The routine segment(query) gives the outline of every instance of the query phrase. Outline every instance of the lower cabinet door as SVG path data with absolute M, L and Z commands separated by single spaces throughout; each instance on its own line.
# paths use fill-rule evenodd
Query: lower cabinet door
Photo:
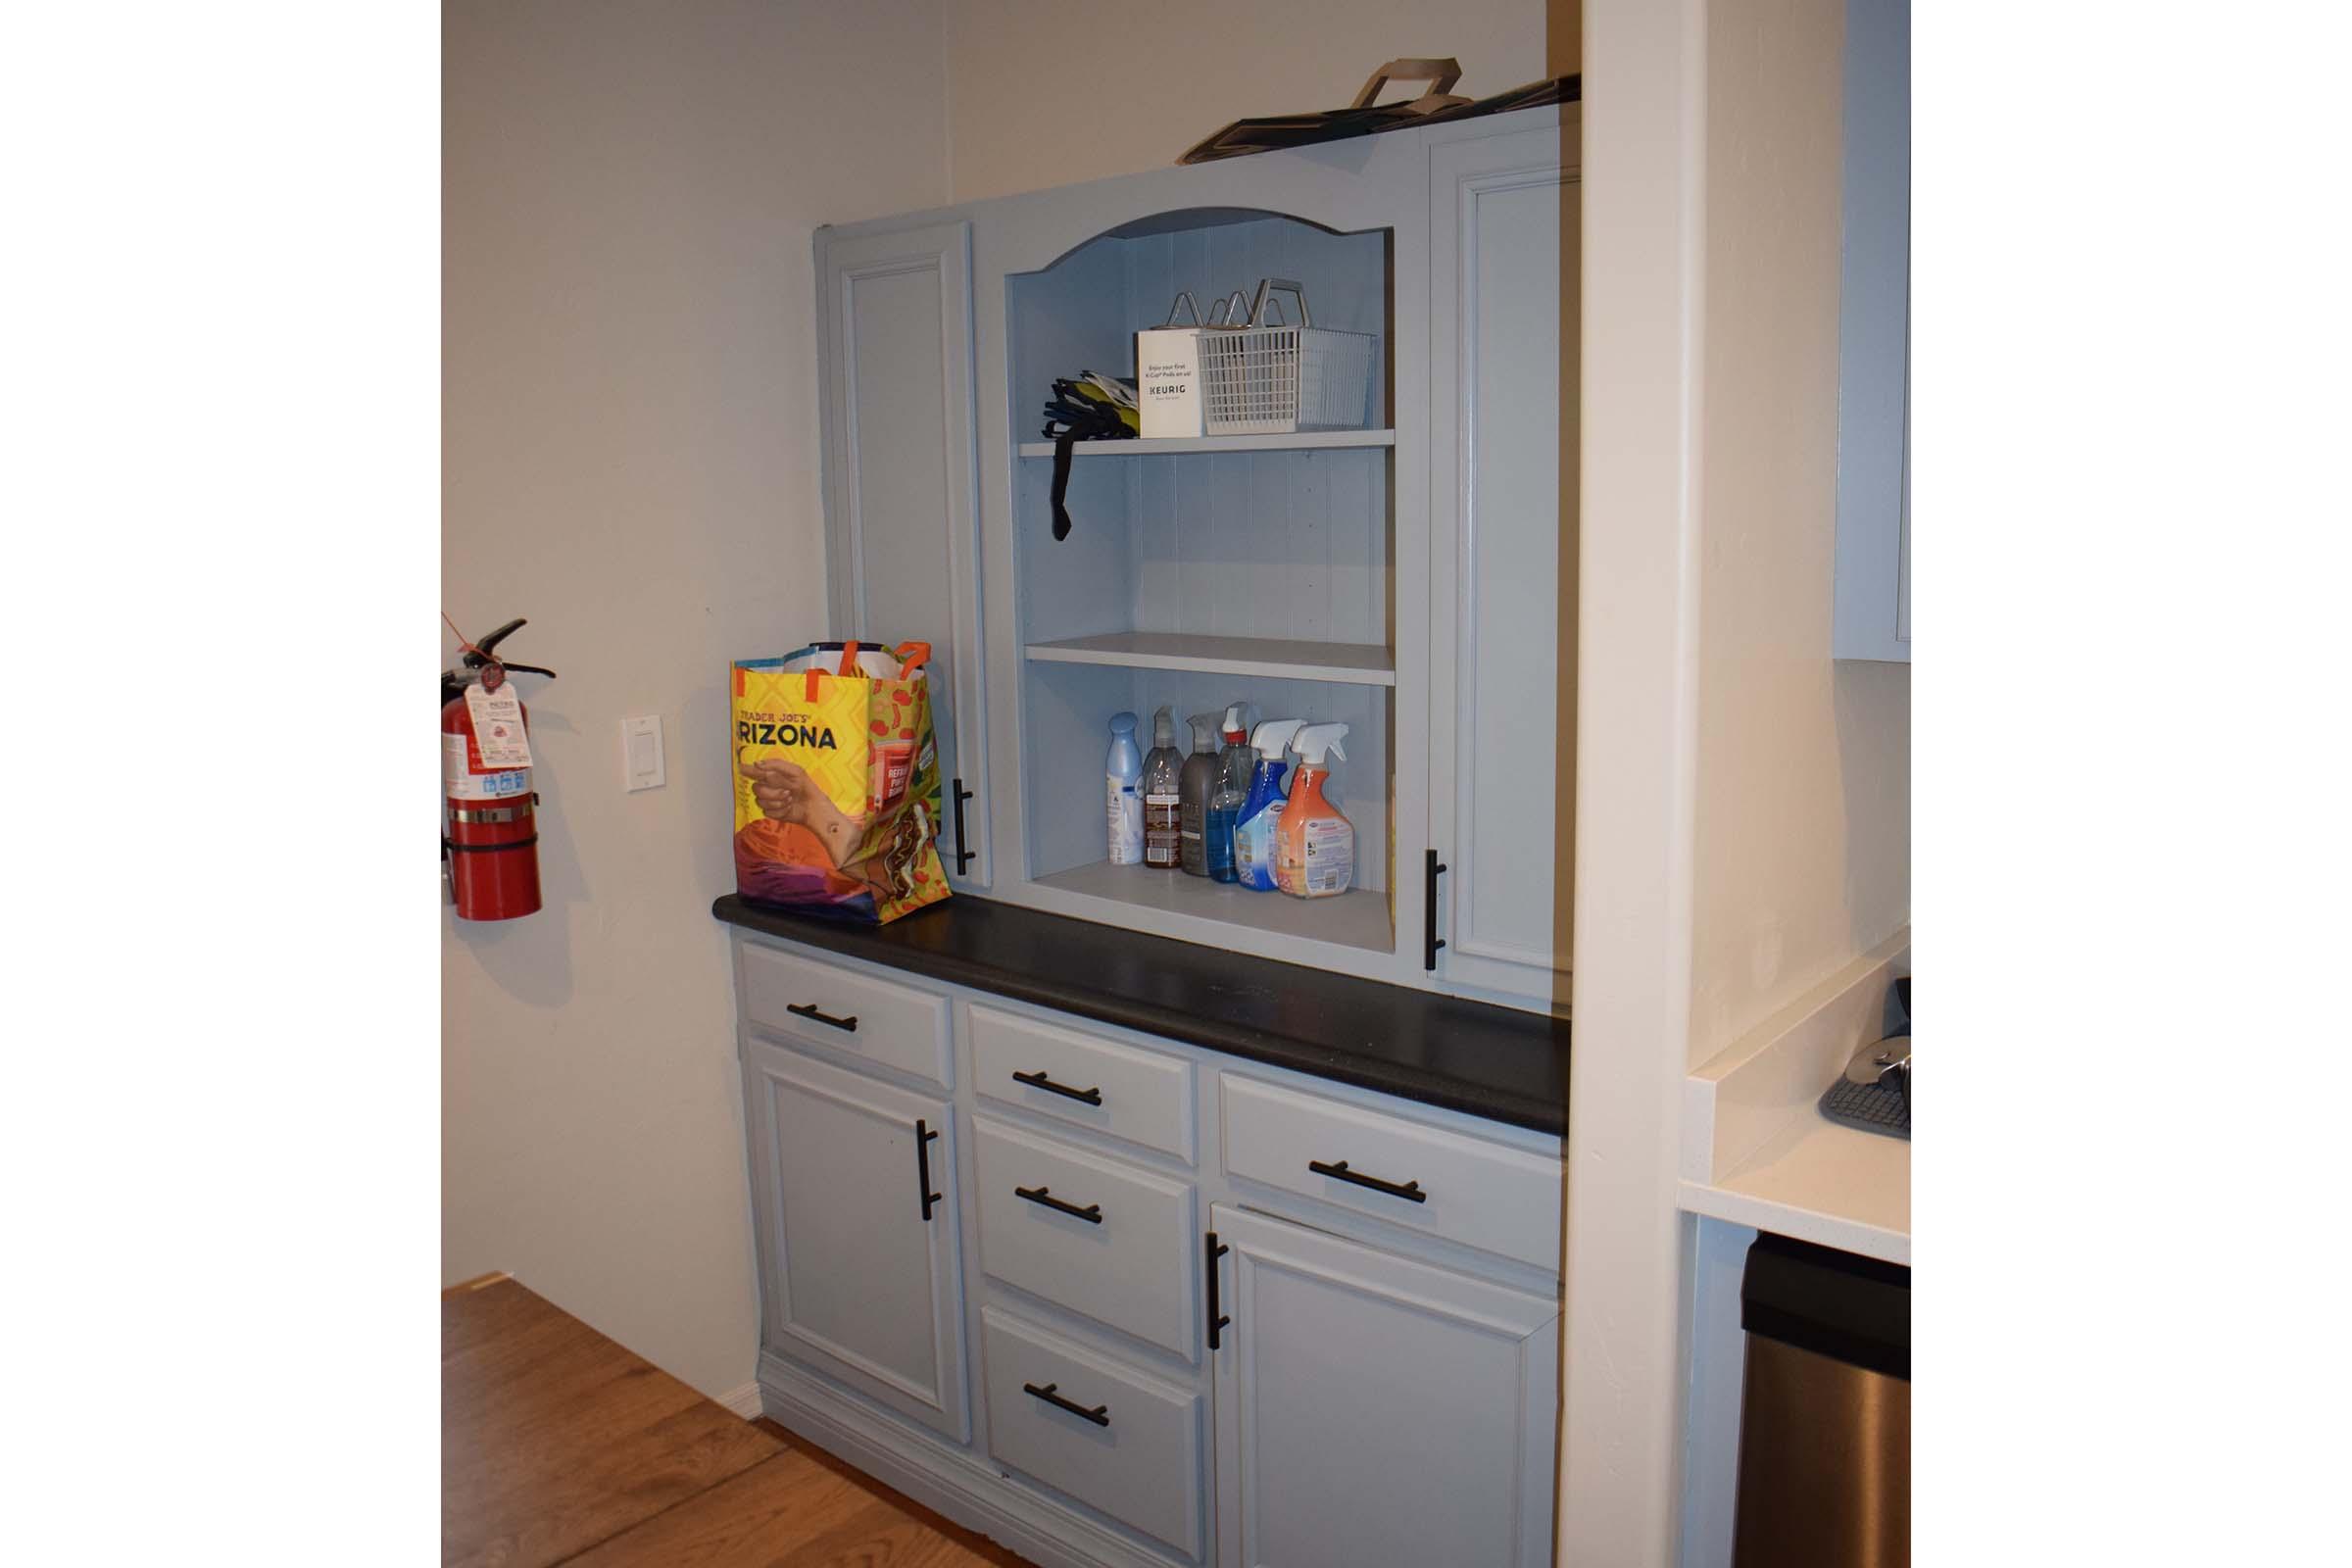
M 767 1348 L 828 1373 L 890 1407 L 961 1443 L 969 1439 L 952 1105 L 754 1040 L 746 1054 L 747 1119 L 762 1282 L 762 1324 Z
M 1214 1358 L 1219 1568 L 1427 1568 L 1435 1563 L 1532 1568 L 1551 1562 L 1558 1302 L 1219 1203 L 1211 1208 L 1211 1228 L 1227 1254 L 1218 1259 L 1218 1313 L 1227 1318 Z

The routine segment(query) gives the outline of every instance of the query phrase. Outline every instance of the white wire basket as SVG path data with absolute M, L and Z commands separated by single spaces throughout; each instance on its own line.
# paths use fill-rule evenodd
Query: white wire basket
M 1246 326 L 1212 326 L 1200 332 L 1200 364 L 1204 432 L 1212 435 L 1362 429 L 1369 423 L 1372 382 L 1379 342 L 1377 335 L 1312 327 L 1303 292 L 1294 280 L 1264 278 Z M 1265 325 L 1272 291 L 1288 291 L 1298 303 L 1300 323 Z

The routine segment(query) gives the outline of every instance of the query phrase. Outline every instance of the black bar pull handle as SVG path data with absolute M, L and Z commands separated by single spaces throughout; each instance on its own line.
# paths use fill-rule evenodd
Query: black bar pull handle
M 1100 1203 L 1092 1203 L 1081 1207 L 1051 1196 L 1049 1187 L 1041 1186 L 1034 1189 L 1015 1187 L 1015 1196 L 1097 1225 L 1102 1222 Z
M 1106 1429 L 1109 1424 L 1106 1403 L 1088 1408 L 1057 1395 L 1058 1383 L 1051 1383 L 1041 1387 L 1032 1383 L 1023 1383 L 1024 1392 L 1040 1399 Z
M 1231 1324 L 1231 1318 L 1220 1311 L 1219 1259 L 1230 1251 L 1230 1248 L 1220 1244 L 1215 1231 L 1208 1231 L 1204 1239 L 1204 1270 L 1206 1277 L 1206 1346 L 1212 1352 L 1221 1347 L 1220 1331 Z
M 1438 877 L 1449 868 L 1440 860 L 1436 849 L 1425 851 L 1425 971 L 1435 971 L 1438 950 L 1446 947 L 1446 941 L 1437 935 L 1439 903 L 1438 894 Z
M 857 1015 L 842 1017 L 825 1013 L 812 1004 L 787 1004 L 786 1009 L 788 1013 L 824 1024 L 848 1032 L 856 1032 L 858 1022 Z
M 928 1158 L 928 1143 L 940 1136 L 937 1131 L 929 1129 L 924 1119 L 916 1119 L 915 1126 L 917 1138 L 918 1185 L 921 1218 L 926 1223 L 930 1220 L 933 1205 L 942 1200 L 942 1195 L 931 1192 L 931 1180 Z
M 1415 1202 L 1425 1202 L 1427 1198 L 1417 1180 L 1397 1184 L 1350 1170 L 1348 1161 L 1328 1162 L 1309 1160 L 1308 1167 L 1310 1172 L 1344 1181 Z
M 977 852 L 965 848 L 966 832 L 963 803 L 973 798 L 973 793 L 963 788 L 961 781 L 958 777 L 952 780 L 953 810 L 956 844 L 956 872 L 959 876 L 965 873 L 971 860 L 976 858 Z
M 1017 1082 L 1098 1107 L 1103 1102 L 1099 1086 L 1082 1090 L 1055 1083 L 1043 1069 L 1032 1072 L 1015 1071 L 1010 1075 Z

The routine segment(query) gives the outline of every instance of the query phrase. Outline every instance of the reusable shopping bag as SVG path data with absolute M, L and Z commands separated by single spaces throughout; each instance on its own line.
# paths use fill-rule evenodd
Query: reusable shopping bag
M 748 899 L 851 920 L 885 923 L 950 896 L 936 844 L 942 794 L 925 667 L 931 646 L 917 641 L 887 648 L 853 642 L 813 644 L 784 658 L 737 662 L 732 667 L 734 851 L 739 894 Z

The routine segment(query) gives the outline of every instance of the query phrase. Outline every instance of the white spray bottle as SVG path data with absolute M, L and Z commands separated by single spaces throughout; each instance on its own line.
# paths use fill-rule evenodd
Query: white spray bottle
M 1113 715 L 1109 722 L 1110 740 L 1106 760 L 1107 858 L 1111 865 L 1139 864 L 1144 857 L 1143 806 L 1140 791 L 1142 760 L 1134 736 L 1138 716 L 1124 711 Z

